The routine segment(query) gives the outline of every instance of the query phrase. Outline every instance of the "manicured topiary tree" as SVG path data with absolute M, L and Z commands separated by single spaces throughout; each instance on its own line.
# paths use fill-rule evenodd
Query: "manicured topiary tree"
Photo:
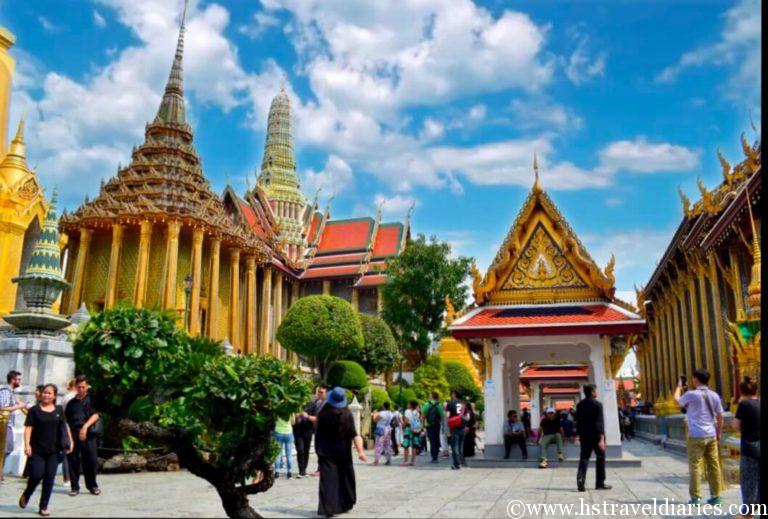
M 361 365 L 353 361 L 336 361 L 329 367 L 326 379 L 327 385 L 331 387 L 339 386 L 356 393 L 357 392 L 368 386 L 368 381 L 365 371 Z
M 375 386 L 371 388 L 371 410 L 377 410 L 381 408 L 384 402 L 391 402 L 389 394 L 383 389 Z
M 428 400 L 433 391 L 437 392 L 441 401 L 449 398 L 450 387 L 446 378 L 444 365 L 442 359 L 436 355 L 431 355 L 414 372 L 414 384 L 413 389 L 420 400 Z
M 402 394 L 398 384 L 388 387 L 387 392 L 392 402 L 397 406 L 402 408 L 406 408 L 411 400 L 420 400 L 413 388 L 402 386 Z
M 457 361 L 452 360 L 444 361 L 445 376 L 451 390 L 457 391 L 461 398 L 468 398 L 470 401 L 477 402 L 480 398 L 482 394 L 480 388 L 474 379 L 468 368 L 463 364 Z
M 381 373 L 394 367 L 398 362 L 400 358 L 396 342 L 388 325 L 379 317 L 362 313 L 358 314 L 362 328 L 364 340 L 362 348 L 355 354 L 347 358 L 353 360 L 362 365 L 366 372 L 373 375 Z
M 181 465 L 216 488 L 225 511 L 229 517 L 260 517 L 248 502 L 248 495 L 266 491 L 273 485 L 272 464 L 278 450 L 271 436 L 277 417 L 286 417 L 301 410 L 310 394 L 310 387 L 297 367 L 270 356 L 222 356 L 216 343 L 203 339 L 192 339 L 177 328 L 175 316 L 142 309 L 119 307 L 93 316 L 74 343 L 76 371 L 87 376 L 92 386 L 96 409 L 109 415 L 115 430 L 158 445 L 164 445 L 177 454 Z M 257 477 L 257 483 L 248 484 L 252 477 Z
M 323 379 L 331 362 L 338 359 L 350 358 L 357 355 L 363 344 L 362 326 L 356 312 L 348 302 L 333 296 L 315 295 L 301 298 L 292 305 L 283 319 L 277 331 L 277 338 L 283 347 L 295 352 L 317 369 Z

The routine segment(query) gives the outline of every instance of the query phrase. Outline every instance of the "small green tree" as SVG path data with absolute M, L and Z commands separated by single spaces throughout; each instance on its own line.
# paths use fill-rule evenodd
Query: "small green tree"
M 467 398 L 473 402 L 477 402 L 481 398 L 482 394 L 481 389 L 475 381 L 469 369 L 463 364 L 457 361 L 451 360 L 446 360 L 444 364 L 445 375 L 451 391 L 457 391 L 462 398 Z
M 392 402 L 397 406 L 402 408 L 406 408 L 411 400 L 420 400 L 413 388 L 403 386 L 402 393 L 400 386 L 396 384 L 388 387 L 387 392 Z
M 353 361 L 335 361 L 328 370 L 326 381 L 330 387 L 342 387 L 355 393 L 368 386 L 368 380 L 365 371 L 361 365 Z
M 389 394 L 383 389 L 375 386 L 371 388 L 371 409 L 375 411 L 381 408 L 384 402 L 391 402 Z
M 436 355 L 430 355 L 414 372 L 414 382 L 413 389 L 420 400 L 428 400 L 433 391 L 437 392 L 441 401 L 448 399 L 450 392 L 450 387 L 445 375 L 445 369 L 442 359 Z
M 363 347 L 355 354 L 347 358 L 361 364 L 367 373 L 374 375 L 393 368 L 399 362 L 400 358 L 396 342 L 390 328 L 382 318 L 361 313 L 358 314 L 362 328 L 364 340 Z
M 322 378 L 325 378 L 329 364 L 335 360 L 356 356 L 363 345 L 363 333 L 359 318 L 350 304 L 339 297 L 321 295 L 302 297 L 290 307 L 279 327 L 276 335 L 282 346 L 296 353 L 317 369 Z
M 422 360 L 426 357 L 429 345 L 440 332 L 442 327 L 446 296 L 458 304 L 462 304 L 466 298 L 469 288 L 463 282 L 470 273 L 471 259 L 464 257 L 452 258 L 450 244 L 439 241 L 433 236 L 428 242 L 423 234 L 415 240 L 410 240 L 401 254 L 387 262 L 388 283 L 382 288 L 383 308 L 382 317 L 390 326 L 398 344 L 415 351 L 421 356 Z

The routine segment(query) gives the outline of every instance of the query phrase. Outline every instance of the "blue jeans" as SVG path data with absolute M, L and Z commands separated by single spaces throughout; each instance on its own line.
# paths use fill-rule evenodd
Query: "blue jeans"
M 463 453 L 463 447 L 465 432 L 463 427 L 462 429 L 452 430 L 449 438 L 449 442 L 451 447 L 453 465 L 455 468 L 459 468 L 465 464 Z
M 275 433 L 275 438 L 281 449 L 275 462 L 275 472 L 278 472 L 282 467 L 282 457 L 285 456 L 286 462 L 287 472 L 290 473 L 292 468 L 291 459 L 291 451 L 294 438 L 292 433 L 282 434 L 284 433 Z

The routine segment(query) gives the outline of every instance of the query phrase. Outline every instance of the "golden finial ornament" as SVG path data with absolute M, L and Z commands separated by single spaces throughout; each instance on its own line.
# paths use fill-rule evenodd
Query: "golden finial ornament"
M 743 133 L 742 133 L 740 138 L 743 152 L 746 158 L 745 164 L 747 169 L 750 174 L 755 172 L 758 169 L 760 161 L 757 152 L 750 146 L 745 137 Z
M 456 315 L 456 311 L 453 305 L 449 295 L 446 295 L 444 300 L 445 304 L 446 311 L 445 320 L 446 325 L 450 325 L 454 322 Z
M 484 301 L 483 280 L 483 276 L 479 271 L 474 261 L 471 265 L 471 274 L 473 278 L 473 293 L 476 303 L 480 304 Z
M 533 187 L 533 191 L 536 193 L 541 193 L 542 189 L 539 177 L 539 170 L 537 156 L 536 152 L 534 152 L 533 163 L 533 167 L 535 179 Z
M 685 216 L 689 216 L 691 211 L 690 212 L 691 204 L 690 199 L 686 196 L 681 187 L 678 187 L 678 191 L 681 201 L 683 205 L 684 214 Z
M 719 148 L 717 150 L 717 155 L 721 165 L 722 169 L 722 175 L 725 183 L 729 186 L 732 184 L 731 166 L 729 163 L 724 157 L 721 152 Z

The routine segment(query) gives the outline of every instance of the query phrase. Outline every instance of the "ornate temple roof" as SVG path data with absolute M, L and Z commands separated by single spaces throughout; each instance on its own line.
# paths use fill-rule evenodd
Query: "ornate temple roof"
M 107 221 L 162 220 L 177 219 L 186 225 L 205 228 L 212 234 L 220 234 L 223 241 L 232 243 L 265 257 L 271 252 L 246 223 L 234 221 L 227 212 L 222 201 L 212 190 L 209 182 L 203 173 L 201 162 L 193 143 L 193 132 L 186 119 L 183 91 L 183 58 L 185 23 L 183 14 L 175 54 L 163 97 L 154 120 L 146 126 L 144 143 L 133 149 L 131 164 L 118 169 L 117 175 L 102 185 L 99 195 L 93 201 L 87 201 L 73 213 L 62 215 L 62 229 L 67 229 Z
M 615 292 L 613 271 L 614 261 L 613 256 L 605 269 L 601 270 L 590 256 L 563 216 L 541 186 L 538 175 L 538 167 L 534 158 L 535 183 L 530 193 L 489 268 L 483 277 L 473 265 L 473 288 L 476 304 L 546 303 L 590 301 L 613 301 Z
M 24 139 L 24 119 L 22 118 L 19 122 L 16 133 L 11 143 L 7 153 L 0 163 L 0 191 L 4 191 L 13 193 L 17 193 L 23 197 L 31 199 L 39 196 L 41 192 L 39 184 L 35 174 L 27 165 L 26 156 L 26 145 Z
M 48 278 L 59 281 L 64 281 L 62 276 L 58 226 L 58 219 L 56 213 L 56 206 L 57 198 L 55 189 L 51 197 L 45 222 L 32 252 L 24 277 Z

